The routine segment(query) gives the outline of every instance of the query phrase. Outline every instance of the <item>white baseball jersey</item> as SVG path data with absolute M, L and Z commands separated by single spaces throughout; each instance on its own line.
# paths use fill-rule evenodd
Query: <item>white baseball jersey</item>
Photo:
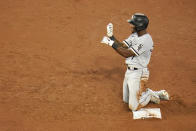
M 129 48 L 131 50 L 137 55 L 135 56 L 134 56 L 127 58 L 126 59 L 125 63 L 130 66 L 132 66 L 138 68 L 147 68 L 147 66 L 149 63 L 151 55 L 151 53 L 153 49 L 153 42 L 151 37 L 148 33 L 141 36 L 138 36 L 137 33 L 132 33 L 134 34 L 131 34 L 128 38 L 123 41 L 123 43 L 125 43 Z

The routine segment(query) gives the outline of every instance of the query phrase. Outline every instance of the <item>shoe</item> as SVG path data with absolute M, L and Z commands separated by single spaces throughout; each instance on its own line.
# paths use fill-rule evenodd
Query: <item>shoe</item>
M 151 98 L 151 100 L 150 101 L 156 104 L 160 104 L 160 98 L 157 96 L 152 95 Z
M 169 95 L 167 91 L 165 90 L 161 90 L 159 91 L 155 91 L 155 94 L 158 95 L 161 100 L 169 100 Z

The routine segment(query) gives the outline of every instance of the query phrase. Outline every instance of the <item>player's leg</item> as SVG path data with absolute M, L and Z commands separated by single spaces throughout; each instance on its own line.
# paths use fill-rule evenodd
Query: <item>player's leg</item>
M 129 92 L 127 82 L 127 80 L 126 75 L 123 82 L 123 101 L 126 103 L 130 102 L 129 101 Z
M 167 91 L 166 90 L 154 91 L 148 88 L 152 93 L 159 97 L 161 100 L 169 100 L 169 95 Z M 141 87 L 143 86 L 144 87 L 145 87 L 146 84 L 149 77 L 150 73 L 148 69 L 149 68 L 143 68 L 142 72 L 141 85 Z M 144 89 L 145 90 L 146 89 L 148 89 L 146 88 L 145 88 L 142 89 L 142 87 L 141 89 L 140 91 L 141 93 L 141 90 L 142 90 L 143 93 L 143 90 Z M 151 101 L 153 102 L 153 98 Z
M 146 106 L 149 102 L 152 102 L 158 104 L 160 103 L 159 95 L 158 97 L 154 92 L 151 92 L 153 91 L 147 88 L 145 92 L 142 92 L 141 97 L 140 95 L 139 101 L 140 107 L 142 107 Z
M 148 90 L 150 89 L 146 87 L 146 85 L 148 81 L 149 76 L 149 72 L 147 68 L 144 68 L 142 72 L 141 80 L 140 85 L 140 92 L 139 90 L 140 94 L 139 103 L 140 103 L 140 107 L 143 107 L 147 105 L 150 101 L 154 103 L 158 103 L 156 104 L 160 103 L 160 100 L 158 96 L 151 90 Z
M 135 110 L 141 109 L 140 108 L 145 106 L 151 101 L 155 103 L 159 103 L 160 101 L 159 97 L 151 90 L 145 87 L 146 84 L 148 79 L 145 79 L 141 78 L 141 74 L 143 74 L 139 71 L 135 71 L 133 72 L 128 75 L 127 76 L 127 83 L 129 91 L 129 108 L 134 111 Z
M 140 86 L 140 97 L 139 99 L 140 107 L 143 107 L 147 105 L 150 101 L 154 103 L 159 104 L 160 102 L 159 96 L 156 95 L 153 91 L 146 87 L 146 85 L 148 81 L 148 77 L 143 77 L 142 75 Z
M 140 97 L 139 100 L 140 108 L 146 106 L 151 100 L 151 94 L 147 91 L 145 92 L 143 92 Z
M 140 85 L 141 71 L 132 71 L 128 77 L 127 84 L 128 82 L 129 96 L 129 108 L 134 111 L 135 110 L 137 110 L 139 105 L 139 91 Z
M 148 81 L 148 78 L 144 77 L 141 77 L 140 86 L 139 93 L 140 97 L 144 91 L 145 92 L 147 88 L 146 85 Z
M 139 99 L 140 107 L 144 107 L 145 106 L 149 103 L 151 99 L 151 95 L 146 91 L 146 86 L 148 79 L 147 77 L 142 77 L 140 83 L 140 87 L 139 94 L 140 98 Z

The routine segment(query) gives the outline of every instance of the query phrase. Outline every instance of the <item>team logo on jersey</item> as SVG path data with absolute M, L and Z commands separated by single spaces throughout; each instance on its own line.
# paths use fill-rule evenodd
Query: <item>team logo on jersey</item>
M 139 45 L 137 50 L 139 51 L 143 46 L 141 43 L 140 45 Z

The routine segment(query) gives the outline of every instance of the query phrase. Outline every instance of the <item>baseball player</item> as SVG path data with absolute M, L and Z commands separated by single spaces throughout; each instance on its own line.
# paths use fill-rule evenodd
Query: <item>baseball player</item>
M 142 107 L 146 106 L 150 101 L 158 104 L 160 103 L 160 99 L 165 100 L 169 100 L 169 95 L 165 90 L 157 91 L 153 91 L 150 89 L 145 87 L 146 82 L 147 83 L 149 76 L 149 71 L 147 66 L 149 63 L 151 55 L 153 48 L 153 41 L 150 35 L 146 30 L 148 26 L 149 20 L 147 16 L 138 12 L 131 16 L 133 17 L 127 21 L 130 23 L 132 31 L 131 35 L 121 43 L 114 37 L 113 32 L 113 24 L 111 23 L 110 22 L 107 26 L 107 36 L 104 36 L 101 42 L 110 46 L 119 54 L 125 58 L 125 62 L 127 66 L 127 68 L 123 84 L 123 101 L 128 104 L 129 108 L 133 111 L 140 109 Z

